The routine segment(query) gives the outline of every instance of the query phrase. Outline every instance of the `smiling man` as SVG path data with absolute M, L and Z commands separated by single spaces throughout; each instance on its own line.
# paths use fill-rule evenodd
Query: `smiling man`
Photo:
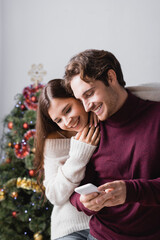
M 91 111 L 95 113 L 99 119 L 99 120 L 103 121 L 111 116 L 120 109 L 126 99 L 128 94 L 124 88 L 118 84 L 118 83 L 115 72 L 111 69 L 109 70 L 108 71 L 108 86 L 104 85 L 104 83 L 103 82 L 99 80 L 86 82 L 81 79 L 80 75 L 75 76 L 72 80 L 71 83 L 71 87 L 74 93 L 75 97 L 81 100 L 87 112 Z
M 71 202 L 79 211 L 83 211 L 88 215 L 92 215 L 90 222 L 90 235 L 88 239 L 109 240 L 155 240 L 160 239 L 160 152 L 159 144 L 160 142 L 160 103 L 141 99 L 132 94 L 125 86 L 122 70 L 119 62 L 113 54 L 107 51 L 90 49 L 80 53 L 72 58 L 66 68 L 65 75 L 66 84 L 70 87 L 74 94 L 83 104 L 87 112 L 91 111 L 95 113 L 100 121 L 101 140 L 98 148 L 92 157 L 90 162 L 87 167 L 85 177 L 82 184 L 90 182 L 99 187 L 100 194 L 94 193 L 87 195 L 81 195 L 74 193 L 71 198 Z

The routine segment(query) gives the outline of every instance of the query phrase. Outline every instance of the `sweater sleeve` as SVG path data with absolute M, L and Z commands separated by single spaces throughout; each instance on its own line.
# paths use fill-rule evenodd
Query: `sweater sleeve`
M 146 206 L 153 206 L 160 205 L 160 178 L 155 178 L 157 179 L 139 179 L 125 180 L 127 190 L 126 203 L 131 203 L 138 202 Z M 146 100 L 146 99 L 159 102 L 160 100 L 160 84 L 158 83 L 151 83 L 149 84 L 145 84 L 137 86 L 128 87 L 129 90 L 135 95 L 141 98 Z M 156 165 L 157 169 L 160 169 L 160 164 Z
M 131 203 L 138 202 L 145 206 L 155 206 L 160 205 L 160 178 L 158 178 L 156 179 L 149 180 L 141 179 L 129 180 L 125 180 L 127 191 L 126 203 Z
M 89 210 L 90 209 L 85 208 L 83 204 L 80 201 L 80 194 L 79 194 L 75 192 L 74 191 L 70 198 L 70 201 L 73 206 L 77 208 L 78 211 L 83 211 L 86 215 L 90 216 L 96 214 L 97 212 Z M 85 174 L 85 178 L 82 181 L 80 185 L 83 185 L 88 183 L 92 183 L 96 185 L 96 177 L 97 179 L 96 173 L 94 167 L 92 163 L 92 161 L 90 161 L 87 165 Z
M 73 138 L 71 140 L 67 139 L 47 139 L 45 144 L 44 155 L 44 166 L 45 178 L 43 183 L 45 187 L 46 196 L 51 203 L 55 205 L 61 205 L 68 201 L 75 188 L 79 185 L 84 176 L 86 165 L 94 151 L 96 147 L 86 143 L 78 141 Z
M 159 177 L 159 178 L 149 179 L 137 179 L 125 180 L 127 190 L 126 203 L 131 203 L 138 202 L 142 205 L 147 206 L 160 206 L 160 180 L 159 174 L 155 175 Z M 140 86 L 132 87 L 128 88 L 132 91 L 132 93 L 139 97 L 143 99 L 147 99 L 160 102 L 160 83 L 155 83 L 157 84 L 151 83 L 153 84 L 147 84 Z M 158 159 L 155 169 L 160 169 L 160 167 L 159 156 Z M 160 120 L 160 116 L 159 119 L 157 114 L 156 113 L 156 118 Z M 160 136 L 157 140 L 158 143 L 160 138 Z M 158 144 L 157 143 L 157 148 L 159 148 Z M 156 132 L 159 132 L 158 128 Z

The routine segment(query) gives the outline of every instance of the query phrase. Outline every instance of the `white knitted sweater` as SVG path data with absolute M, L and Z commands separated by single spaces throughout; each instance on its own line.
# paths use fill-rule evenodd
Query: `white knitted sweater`
M 75 138 L 69 139 L 48 139 L 45 141 L 44 156 L 44 163 L 45 179 L 43 183 L 46 189 L 46 196 L 49 201 L 54 205 L 51 217 L 51 240 L 64 236 L 76 231 L 84 230 L 89 228 L 89 217 L 82 212 L 78 212 L 76 208 L 71 205 L 69 198 L 73 192 L 75 187 L 79 185 L 81 181 L 84 177 L 86 166 L 96 147 L 74 139 Z

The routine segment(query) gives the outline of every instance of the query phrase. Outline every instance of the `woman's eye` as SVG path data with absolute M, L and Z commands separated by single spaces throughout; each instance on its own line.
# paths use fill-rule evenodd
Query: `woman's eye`
M 57 122 L 58 125 L 61 121 L 61 120 L 60 118 Z
M 71 108 L 68 108 L 66 112 L 67 113 L 69 113 L 71 110 Z

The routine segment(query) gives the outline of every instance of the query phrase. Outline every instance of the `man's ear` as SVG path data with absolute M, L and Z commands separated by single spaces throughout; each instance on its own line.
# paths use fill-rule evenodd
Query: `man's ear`
M 117 82 L 117 77 L 115 71 L 113 69 L 109 69 L 107 73 L 108 77 L 108 81 L 109 85 L 111 84 L 115 84 L 113 83 Z

